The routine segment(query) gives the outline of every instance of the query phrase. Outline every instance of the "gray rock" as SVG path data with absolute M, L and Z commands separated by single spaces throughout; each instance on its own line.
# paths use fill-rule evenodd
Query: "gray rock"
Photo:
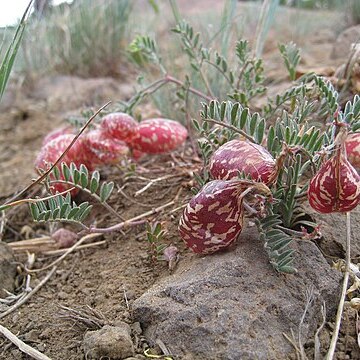
M 312 336 L 318 324 L 319 307 L 322 302 L 326 301 L 328 317 L 336 311 L 341 275 L 330 268 L 318 249 L 312 242 L 300 241 L 292 245 L 297 250 L 295 262 L 298 271 L 298 275 L 285 275 L 276 273 L 269 263 L 256 230 L 247 228 L 241 236 L 236 247 L 225 252 L 205 257 L 194 256 L 182 263 L 176 273 L 163 280 L 154 286 L 133 303 L 134 320 L 141 323 L 145 335 L 152 343 L 160 339 L 171 353 L 183 359 L 241 360 L 252 359 L 285 359 L 293 350 L 283 333 L 290 335 L 290 330 L 297 332 L 306 301 L 305 292 L 312 287 L 317 301 L 310 309 L 305 321 L 303 337 Z
M 131 335 L 131 331 L 129 325 L 125 323 L 118 323 L 116 327 L 114 326 L 105 325 L 102 329 L 94 331 L 89 331 L 84 335 L 83 346 L 84 352 L 87 359 L 99 359 L 103 358 L 120 359 L 124 359 L 134 355 L 134 350 Z
M 323 236 L 319 243 L 321 248 L 326 255 L 336 257 L 344 258 L 346 247 L 346 215 L 343 213 L 319 214 L 309 207 L 306 208 L 306 213 L 310 215 L 320 227 L 320 231 Z M 351 256 L 357 259 L 360 255 L 360 207 L 356 207 L 351 213 L 351 227 L 352 231 L 351 248 Z
M 14 281 L 16 274 L 16 268 L 15 259 L 12 251 L 10 247 L 5 243 L 0 241 L 0 297 L 6 297 L 5 289 L 10 292 L 14 292 Z
M 352 48 L 352 44 L 360 42 L 360 25 L 356 25 L 349 28 L 340 33 L 335 42 L 333 46 L 331 57 L 334 59 L 346 59 L 350 53 Z

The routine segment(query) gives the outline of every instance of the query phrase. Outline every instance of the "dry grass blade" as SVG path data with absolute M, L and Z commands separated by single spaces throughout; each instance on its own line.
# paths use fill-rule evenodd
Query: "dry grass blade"
M 321 354 L 320 347 L 321 345 L 319 335 L 325 325 L 326 321 L 326 307 L 325 302 L 321 305 L 322 322 L 320 326 L 317 330 L 315 334 L 314 341 L 314 360 L 320 360 L 321 358 Z
M 40 290 L 40 289 L 50 278 L 54 273 L 57 267 L 55 265 L 51 270 L 39 284 L 30 292 L 24 297 L 21 297 L 20 300 L 4 312 L 0 314 L 0 319 L 1 319 L 8 315 L 17 309 L 27 301 L 36 293 Z
M 304 345 L 303 347 L 304 341 L 302 337 L 304 322 L 305 322 L 305 318 L 310 308 L 313 304 L 314 300 L 314 292 L 313 288 L 311 288 L 306 290 L 306 302 L 304 310 L 301 318 L 299 322 L 297 340 L 292 328 L 291 331 L 291 337 L 286 334 L 282 334 L 290 343 L 294 348 L 296 352 L 297 359 L 302 360 L 308 360 L 308 358 L 305 352 Z
M 346 212 L 346 264 L 341 295 L 336 316 L 334 331 L 331 340 L 327 355 L 325 359 L 328 360 L 332 360 L 334 357 L 337 342 L 339 334 L 342 317 L 347 289 L 348 285 L 350 270 L 351 258 L 350 249 L 351 231 L 351 227 L 350 212 Z
M 26 19 L 30 11 L 33 0 L 30 0 L 26 9 L 15 32 L 14 36 L 5 54 L 4 58 L 1 62 L 0 67 L 0 101 L 4 93 L 7 83 L 9 79 L 12 68 L 22 40 L 26 24 Z M 3 46 L 2 42 L 0 45 L 0 54 Z
M 62 261 L 68 255 L 81 245 L 81 244 L 89 239 L 93 238 L 102 234 L 97 233 L 92 233 L 94 234 L 90 234 L 86 235 L 83 237 L 70 248 L 66 250 L 66 252 L 52 263 L 42 268 L 38 269 L 31 270 L 29 269 L 25 269 L 30 273 L 39 272 L 47 269 L 56 265 Z
M 61 310 L 59 317 L 63 320 L 72 324 L 72 328 L 76 327 L 76 328 L 82 332 L 89 330 L 97 330 L 102 328 L 108 322 L 104 315 L 100 312 L 94 309 L 87 305 L 83 307 L 79 308 L 70 308 L 65 306 L 59 305 Z
M 34 359 L 39 360 L 51 360 L 51 359 L 37 350 L 26 344 L 17 337 L 10 331 L 6 328 L 4 326 L 0 325 L 0 333 L 13 343 L 15 345 L 23 352 L 25 353 Z
M 261 10 L 256 30 L 255 41 L 256 46 L 255 47 L 255 57 L 260 58 L 262 54 L 263 48 L 265 41 L 269 28 L 275 17 L 275 13 L 280 0 L 264 0 Z

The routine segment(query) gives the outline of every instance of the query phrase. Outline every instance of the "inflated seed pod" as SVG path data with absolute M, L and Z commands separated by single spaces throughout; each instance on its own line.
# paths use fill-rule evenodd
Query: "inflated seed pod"
M 264 184 L 243 180 L 232 180 L 228 181 L 218 180 L 213 180 L 205 185 L 196 196 L 194 196 L 186 207 L 180 219 L 179 226 L 179 232 L 186 245 L 196 253 L 203 254 L 211 254 L 228 246 L 237 239 L 243 227 L 243 218 L 244 214 L 243 201 L 245 195 L 251 191 L 258 191 L 270 196 L 270 191 Z
M 348 135 L 346 140 L 345 143 L 347 155 L 348 160 L 357 171 L 359 171 L 360 169 L 360 133 L 353 133 Z
M 54 164 L 56 160 L 60 157 L 73 140 L 75 137 L 75 135 L 69 134 L 64 134 L 56 137 L 51 140 L 42 147 L 36 159 L 35 164 L 36 168 L 45 170 L 49 168 L 51 164 Z M 80 136 L 76 141 L 70 149 L 65 155 L 61 162 L 65 162 L 69 166 L 72 162 L 78 167 L 82 164 L 86 165 L 89 170 L 93 169 L 91 162 L 88 161 L 89 155 L 84 145 L 84 141 Z M 58 183 L 53 185 L 55 194 L 57 192 L 61 192 L 68 189 L 70 187 L 67 185 Z M 72 195 L 76 195 L 77 191 L 76 189 L 72 191 Z M 60 167 L 60 164 L 57 166 Z
M 143 121 L 138 125 L 137 132 L 132 140 L 130 145 L 134 150 L 138 150 L 144 153 L 151 154 L 156 154 L 169 152 L 175 149 L 184 143 L 187 137 L 188 133 L 185 127 L 178 122 L 167 119 L 158 118 L 154 119 L 150 119 Z
M 64 134 L 58 136 L 51 140 L 42 147 L 35 161 L 35 167 L 37 168 L 46 169 L 57 160 L 70 144 L 75 137 L 75 135 L 69 134 Z M 88 153 L 84 149 L 84 141 L 80 136 L 74 144 L 65 155 L 61 162 L 67 163 L 68 165 L 73 161 L 78 167 L 81 164 L 85 164 L 87 167 L 92 168 L 88 161 Z
M 218 148 L 213 154 L 210 159 L 209 166 L 210 175 L 215 179 L 220 179 L 225 180 L 232 179 L 238 176 L 239 172 L 242 172 L 251 177 L 255 181 L 259 181 L 269 185 L 276 177 L 277 173 L 276 163 L 271 155 L 266 149 L 259 145 L 245 141 L 236 139 L 228 142 Z
M 346 212 L 350 211 L 356 207 L 360 201 L 360 177 L 355 169 L 347 159 L 344 143 L 343 141 L 339 148 L 332 157 L 325 162 L 320 168 L 317 174 L 311 179 L 308 190 L 308 199 L 312 208 L 321 213 L 342 212 Z
M 129 149 L 125 142 L 115 139 L 108 134 L 103 132 L 102 129 L 96 129 L 92 130 L 85 134 L 83 144 L 84 142 L 84 150 L 87 154 L 88 162 L 91 162 L 92 166 L 101 165 L 112 164 L 116 164 L 122 159 L 129 153 Z
M 138 124 L 134 119 L 134 118 L 125 113 L 117 112 L 115 113 L 111 113 L 102 118 L 100 123 L 100 127 L 102 131 L 107 133 L 109 136 L 115 140 L 130 141 L 134 137 L 137 132 L 137 128 Z
M 65 127 L 63 127 L 57 128 L 53 130 L 44 137 L 42 145 L 44 146 L 45 145 L 52 140 L 62 135 L 69 134 L 74 134 L 74 133 L 73 129 L 69 126 Z

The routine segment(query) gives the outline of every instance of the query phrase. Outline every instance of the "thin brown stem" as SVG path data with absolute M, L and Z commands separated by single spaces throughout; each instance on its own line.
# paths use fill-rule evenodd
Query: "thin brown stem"
M 60 195 L 64 195 L 70 192 L 75 188 L 73 187 L 59 193 L 42 198 L 32 199 L 34 198 L 23 199 L 12 202 L 5 205 L 3 205 L 3 210 L 8 208 L 11 207 L 17 206 L 23 204 L 32 203 L 36 203 L 48 200 L 52 198 L 56 197 Z
M 208 60 L 204 60 L 204 62 L 212 66 L 220 72 L 227 81 L 231 87 L 232 86 L 234 85 L 232 84 L 230 79 L 226 73 L 226 72 L 223 71 L 220 66 L 219 67 L 216 63 L 212 63 L 214 62 Z
M 209 96 L 194 88 L 190 87 L 189 86 L 188 91 L 208 101 L 212 101 L 213 100 L 217 98 L 213 96 Z M 167 82 L 170 82 L 178 85 L 183 87 L 184 85 L 185 84 L 181 81 L 169 75 L 168 74 L 165 78 Z
M 240 83 L 240 82 L 245 71 L 245 70 L 250 63 L 250 62 L 248 59 L 243 66 L 240 72 L 239 73 L 239 74 L 236 85 L 236 89 L 239 89 Z

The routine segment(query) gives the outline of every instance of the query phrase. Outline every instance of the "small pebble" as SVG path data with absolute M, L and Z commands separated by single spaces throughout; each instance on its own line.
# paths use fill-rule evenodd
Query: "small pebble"
M 46 349 L 46 344 L 41 343 L 37 345 L 37 349 L 41 352 L 44 352 Z
M 142 333 L 142 329 L 140 323 L 141 322 L 135 322 L 130 325 L 133 333 L 137 335 L 141 335 Z
M 134 355 L 134 348 L 131 337 L 131 330 L 129 325 L 123 322 L 118 322 L 116 326 L 105 325 L 102 329 L 94 331 L 89 331 L 85 334 L 83 342 L 83 349 L 87 359 L 98 359 L 102 358 L 125 359 Z
M 58 293 L 58 297 L 60 300 L 64 300 L 68 299 L 69 295 L 68 297 L 68 294 L 63 291 L 61 291 Z
M 39 339 L 43 340 L 46 339 L 50 338 L 51 332 L 50 328 L 46 328 L 39 336 Z

